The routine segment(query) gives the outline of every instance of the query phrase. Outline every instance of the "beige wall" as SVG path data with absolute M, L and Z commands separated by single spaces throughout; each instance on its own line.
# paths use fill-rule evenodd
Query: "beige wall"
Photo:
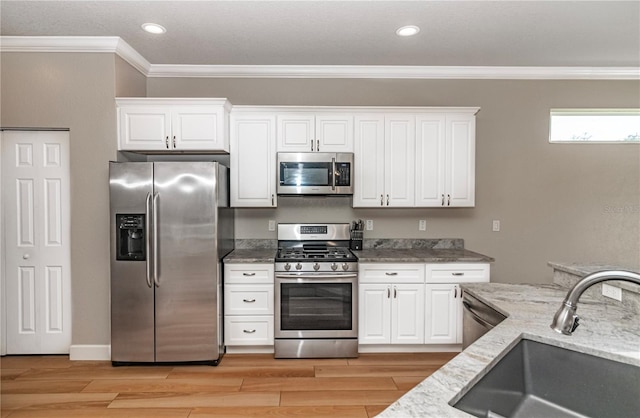
M 281 198 L 278 209 L 238 209 L 237 232 L 240 238 L 271 238 L 275 235 L 267 231 L 267 219 L 275 219 L 279 222 L 304 221 L 348 221 L 355 218 L 374 219 L 375 229 L 369 237 L 464 237 L 468 248 L 496 257 L 493 280 L 505 282 L 542 282 L 551 280 L 547 260 L 608 262 L 640 267 L 640 147 L 636 145 L 549 145 L 547 139 L 549 107 L 640 107 L 640 82 L 630 81 L 474 81 L 366 80 L 146 79 L 112 54 L 1 53 L 1 125 L 7 127 L 44 127 L 69 128 L 71 141 L 71 181 L 73 321 L 73 344 L 109 344 L 109 266 L 108 161 L 117 158 L 114 96 L 148 96 L 227 97 L 235 104 L 481 106 L 477 122 L 477 206 L 472 209 L 351 209 L 349 200 L 333 198 L 319 199 Z M 502 220 L 502 232 L 491 233 L 491 219 Z M 427 233 L 417 231 L 417 219 L 427 219 Z
M 124 74 L 120 80 L 128 80 L 120 91 L 145 92 L 144 76 L 136 85 L 135 78 L 121 62 L 116 68 L 115 56 L 111 54 L 19 53 L 1 53 L 2 112 L 0 122 L 3 127 L 69 128 L 70 134 L 71 206 L 72 344 L 110 344 L 109 231 L 108 162 L 117 158 L 115 105 L 116 73 Z
M 618 145 L 565 145 L 548 143 L 549 108 L 574 107 L 640 107 L 640 83 L 636 81 L 530 81 L 462 80 L 198 79 L 149 78 L 147 82 L 148 95 L 158 97 L 227 97 L 235 105 L 355 105 L 428 106 L 480 106 L 477 118 L 476 207 L 472 209 L 351 209 L 348 199 L 281 198 L 277 209 L 241 209 L 236 212 L 236 233 L 239 238 L 276 238 L 267 228 L 267 221 L 272 218 L 279 222 L 314 221 L 349 221 L 355 218 L 374 219 L 374 231 L 365 233 L 365 237 L 455 237 L 464 238 L 467 248 L 495 257 L 496 261 L 492 268 L 492 280 L 502 282 L 551 282 L 551 272 L 547 261 L 602 262 L 640 268 L 640 146 L 636 144 Z M 501 220 L 502 232 L 491 232 L 492 219 Z M 418 219 L 427 219 L 427 232 L 417 231 Z

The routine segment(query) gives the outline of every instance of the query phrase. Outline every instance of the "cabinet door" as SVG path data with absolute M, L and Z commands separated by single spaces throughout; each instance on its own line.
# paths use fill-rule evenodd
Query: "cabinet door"
M 447 163 L 446 169 L 445 180 L 446 199 L 445 206 L 470 207 L 475 205 L 475 116 L 464 114 L 458 115 L 447 115 L 446 132 L 447 147 L 445 159 Z
M 353 152 L 354 131 L 353 130 L 353 116 L 349 115 L 335 114 L 337 115 L 317 115 L 315 121 L 315 132 L 316 146 L 315 151 L 324 152 Z
M 445 115 L 441 114 L 434 114 L 430 115 L 421 115 L 417 117 L 416 122 L 416 206 L 428 207 L 443 206 L 445 201 Z
M 390 115 L 385 118 L 385 182 L 384 207 L 410 207 L 415 206 L 415 117 L 411 115 Z
M 120 107 L 118 120 L 119 148 L 121 150 L 141 151 L 148 150 L 168 150 L 170 146 L 171 122 L 171 112 L 169 107 L 147 106 L 127 106 L 125 107 Z
M 315 132 L 315 118 L 314 114 L 298 113 L 285 114 L 277 114 L 277 152 L 310 152 L 315 151 L 316 144 L 314 136 Z
M 392 307 L 391 344 L 424 344 L 424 305 L 425 298 L 424 284 L 392 284 Z
M 382 207 L 384 200 L 384 177 L 385 173 L 384 164 L 385 160 L 384 149 L 384 116 L 378 115 L 356 115 L 355 120 L 354 157 L 355 172 L 354 176 L 355 182 L 354 186 L 353 207 Z
M 462 318 L 461 313 L 461 290 L 457 284 L 426 284 L 426 294 L 425 335 L 425 343 L 430 344 L 454 344 L 461 343 L 461 322 Z
M 358 344 L 389 344 L 391 341 L 391 315 L 390 302 L 391 290 L 389 285 L 385 284 L 359 284 L 359 339 Z
M 275 192 L 276 182 L 275 121 L 275 116 L 259 115 L 234 115 L 232 119 L 231 136 L 231 207 L 277 207 L 277 197 Z
M 225 146 L 225 134 L 224 129 L 226 122 L 224 119 L 226 116 L 223 108 L 214 106 L 176 106 L 172 108 L 172 127 L 171 148 L 178 150 L 210 150 L 229 151 L 228 146 Z

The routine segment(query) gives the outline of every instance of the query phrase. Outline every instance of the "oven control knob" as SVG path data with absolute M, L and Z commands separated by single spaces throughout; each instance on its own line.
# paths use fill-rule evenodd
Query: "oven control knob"
M 295 270 L 300 270 L 302 269 L 302 265 L 299 263 L 297 263 L 295 267 L 297 269 Z
M 347 263 L 343 263 L 342 265 L 342 269 L 345 271 L 349 269 L 349 265 Z
M 336 263 L 332 263 L 331 265 L 331 269 L 334 271 L 337 270 L 338 267 Z
M 288 271 L 291 269 L 291 265 L 288 263 L 286 263 L 284 267 L 285 270 Z
M 320 265 L 317 263 L 316 262 L 313 266 L 313 268 L 316 272 L 317 271 L 320 269 Z

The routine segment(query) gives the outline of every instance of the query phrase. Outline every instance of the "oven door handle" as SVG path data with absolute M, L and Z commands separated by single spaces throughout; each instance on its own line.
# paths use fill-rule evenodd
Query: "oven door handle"
M 306 279 L 310 280 L 317 279 L 342 279 L 355 278 L 359 275 L 357 273 L 337 274 L 322 274 L 288 273 L 277 273 L 274 277 L 281 279 Z
M 332 182 L 331 187 L 332 191 L 335 191 L 336 189 L 336 157 L 332 158 L 332 174 L 331 179 L 332 177 Z

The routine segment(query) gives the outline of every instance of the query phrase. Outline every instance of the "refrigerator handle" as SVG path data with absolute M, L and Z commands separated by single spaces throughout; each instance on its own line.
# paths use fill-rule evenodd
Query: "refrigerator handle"
M 153 273 L 153 280 L 156 287 L 160 286 L 159 276 L 158 271 L 159 271 L 158 264 L 158 216 L 157 201 L 159 197 L 159 193 L 156 193 L 153 198 L 153 266 L 154 264 Z
M 151 222 L 150 218 L 151 212 L 151 206 L 150 208 L 151 200 L 151 193 L 147 193 L 145 207 L 145 227 L 146 235 L 145 240 L 146 262 L 146 279 L 148 287 L 150 288 L 152 287 L 151 278 L 151 243 L 149 234 L 151 230 L 150 226 Z

